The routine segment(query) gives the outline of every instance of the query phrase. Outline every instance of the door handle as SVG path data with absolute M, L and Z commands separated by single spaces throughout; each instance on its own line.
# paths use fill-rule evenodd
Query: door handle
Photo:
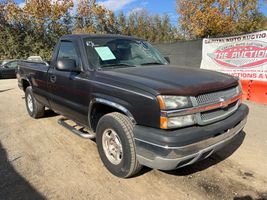
M 56 76 L 55 75 L 51 75 L 50 77 L 50 81 L 53 83 L 57 82 L 56 81 Z

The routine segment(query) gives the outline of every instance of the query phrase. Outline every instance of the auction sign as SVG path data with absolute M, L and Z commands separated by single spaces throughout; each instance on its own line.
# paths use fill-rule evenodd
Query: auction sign
M 207 38 L 203 39 L 201 68 L 206 69 L 213 70 L 229 74 L 235 76 L 239 77 L 240 79 L 253 80 L 267 81 L 267 31 L 262 31 L 260 32 L 243 35 L 236 36 L 232 37 L 216 38 Z

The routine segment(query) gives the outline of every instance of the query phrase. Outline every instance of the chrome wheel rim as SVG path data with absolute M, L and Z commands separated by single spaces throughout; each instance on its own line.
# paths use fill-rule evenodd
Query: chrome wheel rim
M 102 140 L 102 144 L 103 148 L 105 154 L 108 159 L 112 164 L 117 165 L 122 161 L 123 155 L 123 151 L 121 141 L 117 133 L 112 129 L 106 129 L 103 134 Z
M 27 97 L 27 105 L 30 112 L 33 112 L 33 102 L 32 98 L 30 94 L 28 94 Z

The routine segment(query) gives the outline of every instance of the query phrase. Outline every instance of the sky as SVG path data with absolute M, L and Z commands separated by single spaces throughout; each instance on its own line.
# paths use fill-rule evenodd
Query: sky
M 142 9 L 146 9 L 151 14 L 167 14 L 171 16 L 172 17 L 176 16 L 176 9 L 175 7 L 176 1 L 174 0 L 128 0 L 98 0 L 97 2 L 102 5 L 116 12 L 122 11 L 126 14 L 129 14 L 130 12 L 137 11 Z
M 168 14 L 170 17 L 171 23 L 175 25 L 177 24 L 177 20 L 178 16 L 176 13 L 176 6 L 175 8 L 176 1 L 174 0 L 97 0 L 97 4 L 98 3 L 115 12 L 115 13 L 119 13 L 121 11 L 125 13 L 123 14 L 129 15 L 129 13 L 133 12 L 137 12 L 143 9 L 146 9 L 149 13 L 150 14 L 161 14 L 159 15 Z M 266 15 L 267 17 L 267 4 L 262 2 L 264 0 L 260 0 L 260 11 Z M 23 4 L 25 0 L 16 0 L 18 4 Z M 73 0 L 75 1 L 73 2 L 77 1 L 79 0 Z

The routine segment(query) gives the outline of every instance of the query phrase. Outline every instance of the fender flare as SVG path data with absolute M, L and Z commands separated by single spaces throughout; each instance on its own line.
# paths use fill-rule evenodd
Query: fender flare
M 136 124 L 136 122 L 133 116 L 129 110 L 123 106 L 110 100 L 109 100 L 102 98 L 95 98 L 91 100 L 89 105 L 88 118 L 89 127 L 91 128 L 92 127 L 91 124 L 91 118 L 90 120 L 91 114 L 91 110 L 92 112 L 93 105 L 97 103 L 106 105 L 117 109 L 124 113 L 125 115 L 129 117 L 129 118 L 133 124 Z
M 24 89 L 23 85 L 23 81 L 27 81 L 29 84 L 29 86 L 33 86 L 32 85 L 30 81 L 27 77 L 23 77 L 21 78 L 22 82 L 22 86 Z M 25 87 L 25 89 L 26 89 L 26 88 Z

